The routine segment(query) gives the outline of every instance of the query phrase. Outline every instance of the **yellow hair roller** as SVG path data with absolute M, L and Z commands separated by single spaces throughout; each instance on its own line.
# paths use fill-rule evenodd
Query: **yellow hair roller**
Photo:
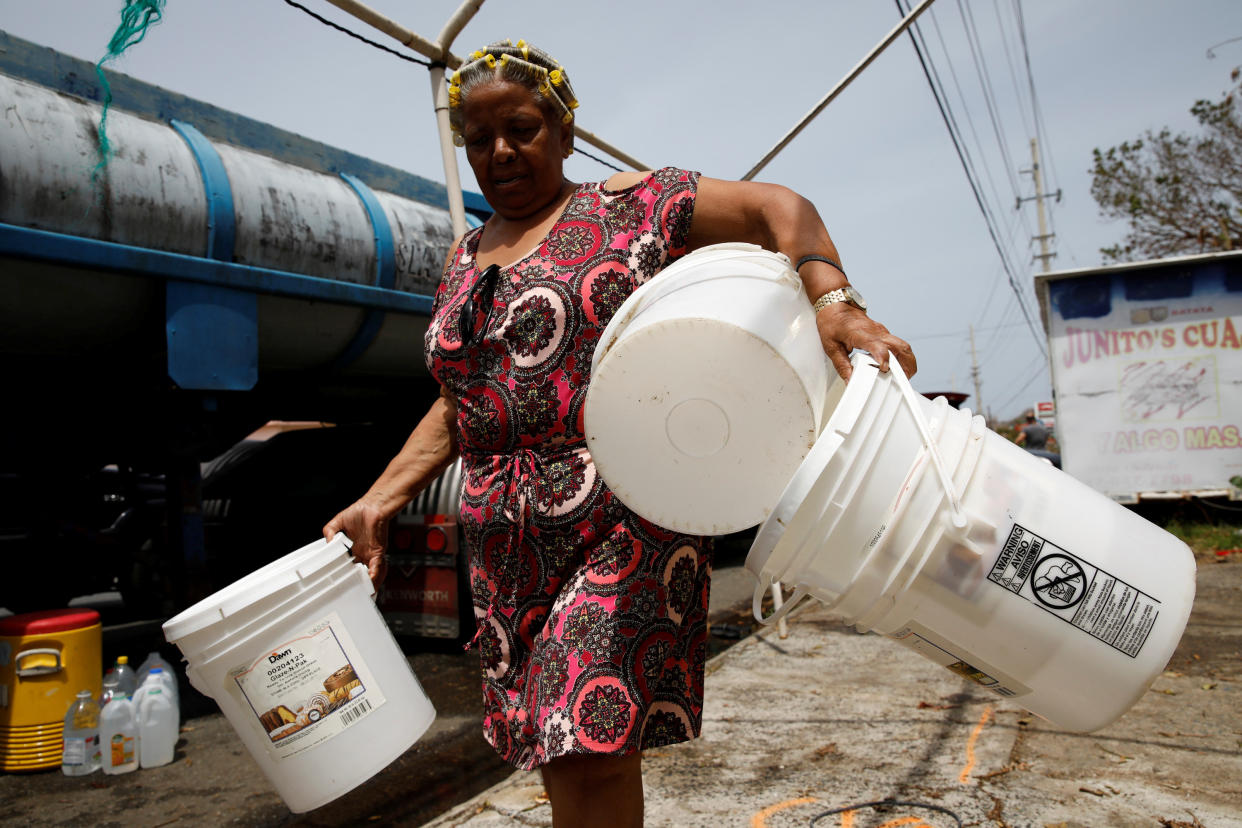
M 549 74 L 549 78 L 553 86 L 558 86 L 562 83 L 563 77 L 561 69 L 553 69 Z
M 494 69 L 496 66 L 496 58 L 490 53 L 484 56 L 484 59 L 490 69 Z

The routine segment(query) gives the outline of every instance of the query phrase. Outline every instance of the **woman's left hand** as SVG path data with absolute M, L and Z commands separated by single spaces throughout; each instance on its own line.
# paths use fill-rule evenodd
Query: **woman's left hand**
M 907 342 L 889 332 L 884 325 L 870 318 L 865 312 L 844 302 L 838 302 L 826 307 L 816 315 L 816 324 L 825 351 L 841 378 L 848 380 L 851 374 L 850 353 L 854 348 L 868 352 L 878 364 L 881 371 L 888 371 L 890 356 L 895 356 L 908 378 L 917 371 L 917 362 L 911 347 Z

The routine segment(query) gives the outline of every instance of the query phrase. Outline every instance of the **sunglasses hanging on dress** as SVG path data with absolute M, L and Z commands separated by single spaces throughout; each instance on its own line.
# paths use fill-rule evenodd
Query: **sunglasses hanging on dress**
M 463 304 L 459 317 L 459 333 L 463 348 L 471 345 L 475 332 L 475 316 L 477 307 L 481 306 L 487 308 L 481 329 L 485 332 L 490 321 L 496 283 L 500 270 L 499 265 L 493 264 L 486 268 L 477 278 Z

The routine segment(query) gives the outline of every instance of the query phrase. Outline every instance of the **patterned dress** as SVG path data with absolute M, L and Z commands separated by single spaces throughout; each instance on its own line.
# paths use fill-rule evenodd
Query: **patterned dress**
M 484 736 L 505 760 L 520 769 L 531 769 L 561 755 L 584 753 L 626 754 L 697 737 L 701 723 L 711 540 L 680 535 L 647 522 L 626 508 L 599 478 L 584 441 L 583 408 L 594 348 L 605 326 L 632 291 L 685 251 L 699 175 L 666 167 L 626 190 L 606 191 L 600 183 L 581 184 L 539 247 L 498 274 L 489 316 L 474 259 L 482 228 L 465 235 L 439 288 L 425 345 L 429 370 L 458 400 L 458 438 L 463 460 L 462 526 L 467 544 L 483 674 Z M 474 294 L 474 328 L 462 346 L 461 307 Z

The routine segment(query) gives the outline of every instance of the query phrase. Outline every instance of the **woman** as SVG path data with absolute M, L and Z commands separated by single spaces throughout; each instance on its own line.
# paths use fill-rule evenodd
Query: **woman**
M 563 177 L 563 161 L 572 151 L 574 94 L 562 67 L 539 49 L 505 41 L 475 53 L 453 77 L 449 92 L 452 126 L 494 215 L 458 240 L 448 258 L 425 343 L 429 368 L 443 386 L 440 397 L 372 488 L 324 527 L 325 537 L 345 530 L 377 584 L 383 577 L 386 524 L 461 452 L 464 476 L 461 522 L 470 553 L 485 701 L 484 736 L 516 768 L 541 768 L 556 825 L 642 825 L 641 750 L 696 737 L 700 726 L 711 549 L 709 539 L 677 535 L 636 517 L 599 481 L 584 443 L 581 412 L 595 342 L 623 299 L 672 260 L 695 248 L 724 241 L 749 241 L 790 256 L 817 307 L 816 321 L 826 352 L 842 376 L 848 376 L 850 349 L 867 349 L 885 368 L 892 352 L 910 374 L 916 368 L 910 347 L 867 316 L 848 286 L 833 243 L 811 203 L 781 186 L 711 180 L 680 169 L 620 173 L 599 184 L 574 184 Z

